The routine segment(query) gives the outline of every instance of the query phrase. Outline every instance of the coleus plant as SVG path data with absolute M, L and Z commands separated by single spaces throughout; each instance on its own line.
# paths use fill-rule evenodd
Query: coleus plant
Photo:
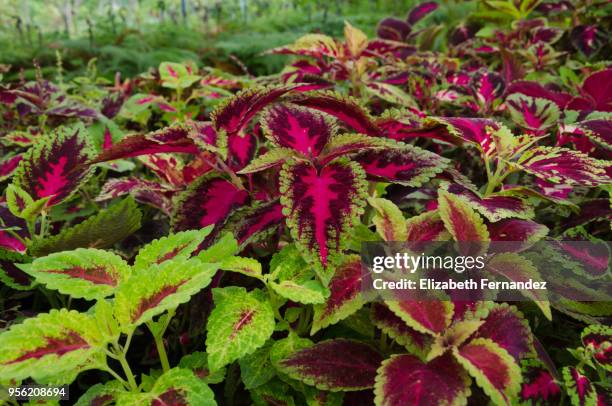
M 41 79 L 0 88 L 2 151 L 0 181 L 9 181 L 0 204 L 0 277 L 11 298 L 33 298 L 33 312 L 14 307 L 1 314 L 13 324 L 1 334 L 0 383 L 72 383 L 71 393 L 85 392 L 77 404 L 210 404 L 241 400 L 258 405 L 290 404 L 557 404 L 566 400 L 576 405 L 608 404 L 609 303 L 549 303 L 534 295 L 535 305 L 449 301 L 368 303 L 361 292 L 360 242 L 380 240 L 419 243 L 444 240 L 473 241 L 483 253 L 493 241 L 513 241 L 521 250 L 542 239 L 610 239 L 610 66 L 594 59 L 603 54 L 605 23 L 581 4 L 507 1 L 485 3 L 510 12 L 492 26 L 470 17 L 449 34 L 447 50 L 438 25 L 419 31 L 417 22 L 432 11 L 442 16 L 453 5 L 429 2 L 416 6 L 405 20 L 383 20 L 374 39 L 347 23 L 343 40 L 315 33 L 271 52 L 296 56 L 280 75 L 264 78 L 238 77 L 186 63 L 165 63 L 147 73 L 80 96 L 78 86 L 63 88 Z M 492 257 L 487 271 L 512 278 L 534 275 L 533 257 L 506 252 Z M 609 268 L 598 262 L 592 277 L 609 278 Z M 558 346 L 577 347 L 574 363 Z M 568 331 L 589 324 L 582 337 Z M 564 267 L 565 255 L 547 255 Z M 92 375 L 101 383 L 88 387 Z M 508 272 L 518 264 L 522 273 Z

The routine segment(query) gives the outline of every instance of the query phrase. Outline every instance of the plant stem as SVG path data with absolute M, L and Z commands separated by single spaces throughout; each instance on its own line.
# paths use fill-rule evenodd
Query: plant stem
M 167 372 L 170 368 L 170 367 L 167 355 L 163 341 L 163 336 L 155 336 L 154 338 L 162 368 L 164 372 Z
M 127 378 L 130 387 L 132 391 L 137 392 L 138 390 L 138 386 L 135 379 L 128 362 L 123 351 L 116 351 L 117 358 L 120 363 Z

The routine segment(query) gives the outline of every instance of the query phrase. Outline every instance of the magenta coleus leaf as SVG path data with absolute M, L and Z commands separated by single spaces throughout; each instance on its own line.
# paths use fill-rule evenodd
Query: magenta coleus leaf
M 381 135 L 381 131 L 376 125 L 374 121 L 367 111 L 363 109 L 359 103 L 353 99 L 331 92 L 317 92 L 309 94 L 297 96 L 291 100 L 293 103 L 319 110 L 335 117 L 354 130 L 360 133 L 372 136 L 377 136 Z
M 239 92 L 236 96 L 229 98 L 212 113 L 212 119 L 214 127 L 217 131 L 225 131 L 229 135 L 240 133 L 254 116 L 268 105 L 295 88 L 294 84 L 293 86 L 267 87 L 250 89 Z
M 523 360 L 522 371 L 523 381 L 520 393 L 520 400 L 529 404 L 558 404 L 560 401 L 561 389 L 558 383 L 549 371 L 543 367 L 540 363 L 534 360 Z
M 344 258 L 343 262 L 337 267 L 332 278 L 329 283 L 330 294 L 325 303 L 314 305 L 314 313 L 311 334 L 312 335 L 321 329 L 344 319 L 357 311 L 363 306 L 364 302 L 361 295 L 362 283 L 362 274 L 360 257 L 356 255 L 351 255 Z
M 426 16 L 434 11 L 438 8 L 438 4 L 432 0 L 428 2 L 423 2 L 413 7 L 410 11 L 407 17 L 407 22 L 411 25 L 415 24 Z
M 334 124 L 322 114 L 315 110 L 289 104 L 276 104 L 267 110 L 264 116 L 263 123 L 264 132 L 274 143 L 281 147 L 291 148 L 307 157 L 317 157 L 321 152 L 335 131 Z
M 179 195 L 175 201 L 175 210 L 173 214 L 172 224 L 174 229 L 178 231 L 203 228 L 209 225 L 215 225 L 219 226 L 223 225 L 232 211 L 246 204 L 249 196 L 247 192 L 222 177 L 215 175 L 211 176 L 205 175 L 192 183 L 186 191 Z
M 608 150 L 612 150 L 612 120 L 598 119 L 583 121 L 575 124 L 578 129 L 592 142 Z
M 26 273 L 20 269 L 19 269 L 17 265 L 30 262 L 31 258 L 16 252 L 4 249 L 2 242 L 2 235 L 0 232 L 0 281 L 14 289 L 21 290 L 27 290 L 31 288 L 34 282 L 34 280 Z
M 594 111 L 592 110 L 612 112 L 612 69 L 606 69 L 594 73 L 586 78 L 580 90 L 581 95 L 576 97 L 570 101 L 566 108 L 573 110 L 579 110 Z
M 612 180 L 605 170 L 610 166 L 604 161 L 597 160 L 582 153 L 564 148 L 539 146 L 526 151 L 519 159 L 516 163 L 516 165 L 527 172 L 536 176 L 548 182 L 570 185 L 594 186 L 612 183 Z
M 495 145 L 493 141 L 492 134 L 501 128 L 500 124 L 493 120 L 482 118 L 448 117 L 439 117 L 435 118 L 429 118 L 424 122 L 428 127 L 437 124 L 441 124 L 445 127 L 437 127 L 441 137 L 449 137 L 461 140 L 477 146 L 486 155 L 491 155 L 495 149 Z
M 434 336 L 442 333 L 450 326 L 453 315 L 453 304 L 448 301 L 440 301 L 426 300 L 422 301 L 412 300 L 404 301 L 387 301 L 386 304 L 392 312 L 402 320 L 410 327 L 420 332 Z
M 22 219 L 15 217 L 8 208 L 0 204 L 0 247 L 9 251 L 24 253 L 26 249 L 23 239 L 28 236 L 26 229 L 26 222 Z M 3 229 L 5 228 L 12 228 L 13 233 Z
M 586 56 L 590 57 L 597 53 L 605 44 L 608 39 L 608 34 L 596 25 L 580 25 L 572 28 L 570 35 L 570 39 L 573 46 Z
M 10 177 L 16 169 L 19 163 L 23 159 L 23 154 L 17 154 L 15 155 L 10 155 L 3 157 L 0 161 L 0 182 Z
M 453 354 L 459 363 L 475 378 L 476 382 L 495 403 L 500 404 L 510 404 L 512 399 L 517 396 L 520 389 L 520 368 L 512 356 L 505 350 L 492 340 L 483 338 L 478 338 L 472 340 L 458 348 L 453 348 Z
M 254 134 L 250 133 L 242 136 L 237 134 L 228 136 L 227 144 L 228 152 L 228 156 L 227 160 L 230 168 L 236 172 L 244 168 L 255 156 L 257 149 L 257 138 Z
M 91 163 L 96 163 L 139 156 L 166 152 L 197 153 L 199 149 L 190 136 L 194 129 L 184 124 L 178 124 L 147 134 L 140 134 L 128 136 L 124 138 L 119 142 L 102 151 Z
M 566 93 L 549 89 L 539 83 L 530 81 L 516 81 L 511 83 L 506 90 L 506 95 L 511 95 L 517 93 L 532 97 L 533 98 L 541 98 L 554 102 L 561 110 L 568 104 L 572 97 L 569 93 Z
M 513 306 L 502 304 L 490 304 L 487 315 L 483 323 L 474 334 L 471 338 L 487 338 L 492 340 L 514 357 L 517 362 L 523 357 L 533 352 L 532 339 L 532 334 L 526 320 L 520 312 Z
M 293 378 L 322 390 L 339 391 L 351 391 L 365 389 L 373 387 L 377 370 L 383 359 L 379 352 L 370 346 L 361 342 L 344 339 L 336 339 L 320 342 L 310 347 L 295 352 L 288 357 L 279 362 L 279 369 Z
M 526 200 L 517 197 L 497 195 L 493 194 L 483 198 L 477 192 L 457 183 L 442 185 L 446 191 L 456 196 L 476 210 L 490 221 L 498 221 L 505 218 L 517 218 L 528 219 L 534 216 L 533 209 Z
M 419 186 L 441 172 L 448 165 L 448 160 L 434 153 L 409 145 L 393 146 L 383 149 L 369 150 L 359 153 L 353 158 L 360 163 L 369 178 L 403 184 L 409 186 Z
M 377 374 L 375 387 L 376 405 L 383 406 L 417 405 L 466 404 L 470 392 L 470 379 L 461 366 L 448 354 L 426 363 L 411 355 L 404 354 L 402 355 L 395 355 L 384 361 Z
M 74 128 L 61 128 L 41 139 L 25 153 L 14 174 L 13 183 L 20 187 L 30 194 L 34 199 L 49 198 L 47 205 L 55 205 L 68 198 L 86 181 L 91 171 L 88 163 L 92 156 L 92 148 L 88 140 L 84 127 L 78 126 Z
M 580 370 L 574 367 L 565 367 L 562 371 L 563 379 L 567 390 L 570 396 L 572 404 L 581 406 L 594 405 L 598 405 L 597 398 L 597 393 L 594 386 L 589 378 Z
M 260 237 L 276 230 L 280 225 L 284 223 L 284 216 L 282 212 L 282 207 L 279 201 L 275 200 L 268 203 L 258 204 L 243 211 L 237 212 L 237 222 L 232 228 L 238 244 L 243 245 L 252 242 L 257 241 Z
M 171 195 L 176 193 L 176 189 L 167 186 L 154 181 L 149 181 L 136 178 L 117 178 L 115 179 L 109 179 L 102 187 L 99 194 L 96 199 L 98 201 L 103 201 L 115 198 L 129 194 L 133 196 L 135 200 L 141 203 L 147 204 L 160 210 L 170 216 L 172 209 Z
M 586 328 L 581 335 L 581 339 L 584 346 L 586 348 L 593 354 L 595 361 L 609 371 L 612 371 L 612 327 L 603 325 L 593 325 Z
M 395 18 L 389 17 L 380 21 L 377 28 L 377 36 L 384 39 L 395 41 L 403 41 L 407 38 L 411 31 L 411 26 L 406 22 L 402 20 Z
M 316 264 L 326 268 L 331 256 L 341 251 L 341 244 L 365 205 L 365 177 L 363 171 L 356 163 L 340 160 L 336 160 L 319 170 L 307 162 L 286 163 L 281 173 L 281 203 L 293 236 L 298 244 Z
M 503 241 L 508 243 L 501 247 L 505 250 L 520 251 L 527 249 L 547 235 L 549 230 L 546 226 L 530 220 L 514 219 L 504 219 L 493 223 L 488 224 L 487 228 L 492 241 Z
M 419 332 L 408 326 L 402 319 L 397 316 L 384 305 L 379 303 L 373 303 L 371 309 L 371 320 L 374 325 L 392 338 L 399 344 L 407 348 L 409 352 L 420 357 L 425 357 L 432 342 L 432 336 Z

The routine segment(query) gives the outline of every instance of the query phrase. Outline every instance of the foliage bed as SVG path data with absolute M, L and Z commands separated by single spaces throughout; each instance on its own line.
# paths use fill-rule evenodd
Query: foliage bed
M 91 71 L 70 81 L 38 79 L 0 84 L 1 139 L 0 264 L 1 295 L 0 384 L 70 384 L 71 402 L 80 405 L 187 405 L 242 404 L 271 405 L 547 404 L 602 405 L 611 403 L 611 303 L 603 292 L 592 302 L 391 301 L 367 302 L 361 292 L 360 244 L 366 241 L 479 241 L 484 251 L 489 241 L 519 241 L 527 245 L 546 240 L 609 241 L 611 219 L 612 73 L 605 7 L 588 7 L 592 2 L 542 1 L 482 1 L 474 17 L 454 27 L 426 23 L 449 9 L 434 2 L 421 3 L 401 19 L 389 17 L 380 22 L 374 39 L 346 22 L 343 39 L 313 33 L 268 53 L 293 56 L 281 73 L 267 77 L 239 76 L 185 62 L 163 64 L 135 77 L 107 82 Z M 591 277 L 610 283 L 609 258 L 594 258 Z M 527 258 L 512 263 L 520 275 L 537 272 Z M 561 266 L 571 266 L 571 254 L 557 251 Z M 499 267 L 510 254 L 492 258 L 487 266 Z

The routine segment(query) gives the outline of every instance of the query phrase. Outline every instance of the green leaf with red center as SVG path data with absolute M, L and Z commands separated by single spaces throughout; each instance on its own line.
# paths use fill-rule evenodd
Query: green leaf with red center
M 100 338 L 100 333 L 93 318 L 85 314 L 64 309 L 58 310 L 53 309 L 48 313 L 40 314 L 36 317 L 28 318 L 22 322 L 14 324 L 7 330 L 0 334 L 0 375 L 3 381 L 20 381 L 30 377 L 39 382 L 52 382 L 56 384 L 64 384 L 72 382 L 78 373 L 85 370 L 105 365 L 105 359 L 103 343 Z
M 447 230 L 451 235 L 455 241 L 461 242 L 460 250 L 462 254 L 479 255 L 486 252 L 489 244 L 489 234 L 487 228 L 479 214 L 467 203 L 459 197 L 439 188 L 438 195 L 438 211 Z
M 605 369 L 612 372 L 612 327 L 604 325 L 590 325 L 581 333 L 581 339 L 584 347 L 591 351 L 592 355 L 596 362 L 600 364 Z
M 167 184 L 133 177 L 126 177 L 124 178 L 111 178 L 103 185 L 98 196 L 96 197 L 96 201 L 104 201 L 130 194 L 138 202 L 149 205 L 161 211 L 165 214 L 171 216 L 172 204 L 170 196 L 176 192 L 175 188 Z
M 173 368 L 159 376 L 149 391 L 144 393 L 125 392 L 117 397 L 117 405 L 166 406 L 216 406 L 216 403 L 214 394 L 207 384 L 200 379 L 191 371 L 187 369 L 177 368 Z
M 150 154 L 176 152 L 181 153 L 198 153 L 200 150 L 190 136 L 195 132 L 194 128 L 188 124 L 178 123 L 147 134 L 139 134 L 127 136 L 120 141 L 105 149 L 96 157 L 90 163 L 96 163 Z
M 360 309 L 364 303 L 361 293 L 362 283 L 362 278 L 361 261 L 359 255 L 347 255 L 336 268 L 333 276 L 329 283 L 329 289 L 330 293 L 324 303 L 313 305 L 314 312 L 311 333 L 312 336 L 318 331 L 332 324 L 334 324 L 348 317 Z
M 278 363 L 280 370 L 293 378 L 322 390 L 339 391 L 351 391 L 365 389 L 373 387 L 377 369 L 382 361 L 382 357 L 379 352 L 370 346 L 361 342 L 344 339 L 336 339 L 319 342 L 307 348 L 295 352 Z
M 50 288 L 75 298 L 83 298 L 89 300 L 102 298 L 113 294 L 120 283 L 128 279 L 131 273 L 129 265 L 119 256 L 110 252 L 96 249 L 82 249 L 60 252 L 34 260 L 31 264 L 19 266 L 26 272 L 32 276 L 39 282 Z
M 245 209 L 238 210 L 234 216 L 236 220 L 231 226 L 234 235 L 239 244 L 243 246 L 250 243 L 259 241 L 279 229 L 284 222 L 285 217 L 282 212 L 282 206 L 278 200 L 274 200 L 266 203 L 257 203 Z
M 248 276 L 260 279 L 262 279 L 262 267 L 258 260 L 252 258 L 235 256 L 231 256 L 222 260 L 219 265 L 220 269 L 232 272 L 236 272 Z
M 502 405 L 511 403 L 514 398 L 518 395 L 521 387 L 521 369 L 510 354 L 492 340 L 485 338 L 479 338 L 472 340 L 458 348 L 453 348 L 453 354 L 459 363 L 473 376 L 477 383 L 491 399 L 494 403 Z
M 88 164 L 93 155 L 93 151 L 88 140 L 84 127 L 80 125 L 73 128 L 62 127 L 42 138 L 24 154 L 14 174 L 13 183 L 23 189 L 35 200 L 47 197 L 49 198 L 47 205 L 55 205 L 69 198 L 87 179 L 91 172 Z
M 268 105 L 272 103 L 296 87 L 297 86 L 263 87 L 248 89 L 240 92 L 233 97 L 229 98 L 215 109 L 212 114 L 212 120 L 214 128 L 219 132 L 224 131 L 228 137 L 234 134 L 239 134 L 244 129 L 254 116 Z
M 406 354 L 401 355 L 394 355 L 384 361 L 378 370 L 375 387 L 375 405 L 380 406 L 425 405 L 465 405 L 470 394 L 471 380 L 460 365 L 448 353 L 429 362 L 425 363 L 414 356 Z
M 551 405 L 560 403 L 561 393 L 561 389 L 559 384 L 548 370 L 542 364 L 538 359 L 527 359 L 522 361 L 521 365 L 522 369 L 523 382 L 521 386 L 520 397 L 521 404 L 530 405 Z
M 159 73 L 163 88 L 164 87 L 174 89 L 184 89 L 189 87 L 201 78 L 201 77 L 197 75 L 193 66 L 178 63 L 166 62 L 162 62 L 159 66 Z
M 533 207 L 525 200 L 518 197 L 494 194 L 483 197 L 477 192 L 457 183 L 441 184 L 441 188 L 457 196 L 471 207 L 475 209 L 489 220 L 495 222 L 505 218 L 516 218 L 529 219 L 534 217 Z
M 134 262 L 134 269 L 145 268 L 151 265 L 156 264 L 160 264 L 167 261 L 178 260 L 187 260 L 212 229 L 212 225 L 199 230 L 193 230 L 180 232 L 163 237 L 152 242 L 143 247 L 139 250 Z
M 373 217 L 372 221 L 376 227 L 377 231 L 385 241 L 406 241 L 407 237 L 407 232 L 406 221 L 400 209 L 391 201 L 383 198 L 375 198 L 373 197 L 368 199 L 371 206 L 376 210 L 377 214 Z
M 206 243 L 216 237 L 217 232 L 225 223 L 234 210 L 246 204 L 249 197 L 247 191 L 239 188 L 229 181 L 217 175 L 205 175 L 192 183 L 187 190 L 179 195 L 175 201 L 175 209 L 172 220 L 173 230 L 180 231 L 194 229 L 200 229 L 210 225 L 215 225 L 214 229 L 204 242 Z
M 606 171 L 609 166 L 608 162 L 595 159 L 585 154 L 565 148 L 539 146 L 528 150 L 523 154 L 514 165 L 533 175 L 546 181 L 559 184 L 589 186 L 597 186 L 603 184 L 611 184 L 612 180 Z
M 518 362 L 525 356 L 533 353 L 532 334 L 527 321 L 522 314 L 516 308 L 505 303 L 499 303 L 487 302 L 488 309 L 488 313 L 483 323 L 471 338 L 478 338 L 480 337 L 490 339 L 506 350 Z
M 213 296 L 215 307 L 208 318 L 207 327 L 206 350 L 209 356 L 208 361 L 211 369 L 216 370 L 254 351 L 263 346 L 273 333 L 275 325 L 274 313 L 271 305 L 265 295 L 260 291 L 247 292 L 244 288 L 234 287 L 221 288 L 213 289 Z
M 512 120 L 519 126 L 524 129 L 528 130 L 537 135 L 543 135 L 547 129 L 557 124 L 560 118 L 560 111 L 556 104 L 552 101 L 542 98 L 531 97 L 518 93 L 514 93 L 506 98 L 505 104 L 508 108 Z
M 295 105 L 286 103 L 287 104 L 277 104 L 267 109 L 263 116 L 262 125 L 264 132 L 269 139 L 278 146 L 292 149 L 306 157 L 313 158 L 317 158 L 331 137 L 337 132 L 334 123 L 327 117 L 318 111 Z
M 294 162 L 285 164 L 281 173 L 281 201 L 283 212 L 287 217 L 287 223 L 297 244 L 314 263 L 319 272 L 319 276 L 325 285 L 330 279 L 330 263 L 342 249 L 342 245 L 345 241 L 358 216 L 362 213 L 366 195 L 364 173 L 357 163 L 337 159 L 319 170 L 307 162 Z
M 125 388 L 118 380 L 114 380 L 104 383 L 99 383 L 92 386 L 76 401 L 75 406 L 107 406 L 114 403 L 117 399 L 119 395 L 125 392 Z
M 396 144 L 383 149 L 367 150 L 357 154 L 354 158 L 363 168 L 370 179 L 390 182 L 410 186 L 418 187 L 432 178 L 437 174 L 443 171 L 448 164 L 448 160 L 436 154 L 408 144 Z
M 432 336 L 419 332 L 408 326 L 402 319 L 397 316 L 384 305 L 379 303 L 373 303 L 371 310 L 371 319 L 373 324 L 398 343 L 406 348 L 411 353 L 423 359 L 429 351 L 429 348 L 432 342 Z
M 589 378 L 580 370 L 574 367 L 566 367 L 562 369 L 562 374 L 566 389 L 570 397 L 571 404 L 577 406 L 599 406 L 597 393 L 593 384 Z
M 307 94 L 301 94 L 291 99 L 292 103 L 318 110 L 335 117 L 341 121 L 356 132 L 372 136 L 379 136 L 382 134 L 380 129 L 376 125 L 373 119 L 365 109 L 355 99 L 332 92 L 314 92 Z
M 81 247 L 102 248 L 107 248 L 124 239 L 140 228 L 141 224 L 142 213 L 132 198 L 127 198 L 105 209 L 101 210 L 95 215 L 72 227 L 66 228 L 56 235 L 34 240 L 33 244 L 28 247 L 32 255 L 43 256 L 55 252 L 66 251 Z
M 421 301 L 411 300 L 409 301 L 385 301 L 386 304 L 392 312 L 406 323 L 410 327 L 420 332 L 434 336 L 441 334 L 450 326 L 452 320 L 454 307 L 452 302 L 448 301 L 437 301 L 429 300 Z
M 115 293 L 114 313 L 116 318 L 124 329 L 132 329 L 136 326 L 149 321 L 154 317 L 168 310 L 174 309 L 181 304 L 189 301 L 191 297 L 207 286 L 210 282 L 212 277 L 217 272 L 217 265 L 203 262 L 197 259 L 181 260 L 167 261 L 160 264 L 153 264 L 147 268 L 135 269 L 128 280 L 119 285 Z
M 514 252 L 505 252 L 493 256 L 486 264 L 485 270 L 497 276 L 511 281 L 520 282 L 526 282 L 531 279 L 534 280 L 543 280 L 538 270 L 530 260 Z M 534 289 L 532 290 L 521 290 L 522 294 L 534 301 L 550 321 L 552 317 L 547 295 L 545 291 Z

